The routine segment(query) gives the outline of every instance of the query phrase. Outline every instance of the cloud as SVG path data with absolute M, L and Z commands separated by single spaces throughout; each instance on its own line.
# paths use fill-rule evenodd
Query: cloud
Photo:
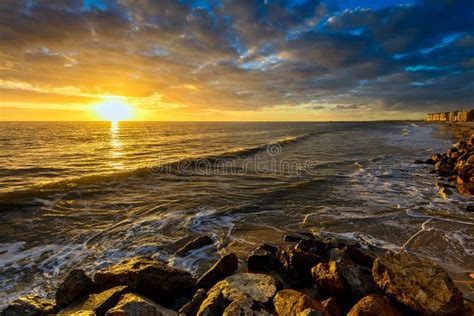
M 253 111 L 284 106 L 297 108 L 302 104 L 310 104 L 313 110 L 325 110 L 328 104 L 335 110 L 366 111 L 371 107 L 380 111 L 391 110 L 416 113 L 434 108 L 452 109 L 472 104 L 474 100 L 472 92 L 474 77 L 472 52 L 474 48 L 474 6 L 471 1 L 423 1 L 417 4 L 371 8 L 344 8 L 326 1 L 298 1 L 280 0 L 268 1 L 238 0 L 165 1 L 134 0 L 72 1 L 6 0 L 0 3 L 0 75 L 2 80 L 25 86 L 30 92 L 11 89 L 0 91 L 11 102 L 45 102 L 48 98 L 55 102 L 88 102 L 102 95 L 121 95 L 152 108 L 152 100 L 160 103 L 157 107 L 187 108 L 193 111 Z M 74 86 L 76 96 L 47 95 L 51 90 Z

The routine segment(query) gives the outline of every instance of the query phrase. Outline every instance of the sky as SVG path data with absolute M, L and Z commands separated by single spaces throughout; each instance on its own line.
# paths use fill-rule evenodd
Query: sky
M 428 111 L 443 111 L 474 107 L 474 1 L 466 0 L 213 0 L 0 0 L 0 120 L 99 120 L 96 109 L 104 104 L 133 109 L 133 120 L 210 121 L 292 121 L 422 119 Z

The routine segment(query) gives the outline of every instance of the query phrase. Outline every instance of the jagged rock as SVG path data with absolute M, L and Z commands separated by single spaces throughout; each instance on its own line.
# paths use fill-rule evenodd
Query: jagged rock
M 176 254 L 180 256 L 184 256 L 188 254 L 190 251 L 201 248 L 205 246 L 211 245 L 213 244 L 213 240 L 208 236 L 201 236 L 191 241 L 177 251 Z
M 79 298 L 92 293 L 93 291 L 93 283 L 91 278 L 85 274 L 83 270 L 79 269 L 75 269 L 70 272 L 59 286 L 56 292 L 55 298 L 56 300 L 56 304 L 60 306 L 66 306 L 74 301 Z
M 452 175 L 454 170 L 454 165 L 448 163 L 441 160 L 442 161 L 438 161 L 435 165 L 435 169 L 441 177 L 448 177 Z
M 273 299 L 273 303 L 275 310 L 276 315 L 283 316 L 294 315 L 298 315 L 307 309 L 323 312 L 323 307 L 320 301 L 314 299 L 303 293 L 291 289 L 287 289 L 278 292 Z
M 118 303 L 122 295 L 129 290 L 127 286 L 118 286 L 97 294 L 92 294 L 77 301 L 60 312 L 59 315 L 70 315 L 74 314 L 78 315 L 82 313 L 95 313 L 98 315 L 104 315 L 107 311 Z
M 195 290 L 195 281 L 191 274 L 185 271 L 172 268 L 160 261 L 137 257 L 129 259 L 115 265 L 96 272 L 94 279 L 95 284 L 100 288 L 104 289 L 119 285 L 128 285 L 132 291 L 136 292 L 152 299 L 165 307 L 169 307 L 178 302 L 181 303 L 191 298 Z
M 202 289 L 199 289 L 195 294 L 191 300 L 187 303 L 178 311 L 178 315 L 183 316 L 192 316 L 196 315 L 201 305 L 206 298 L 207 296 L 206 292 Z
M 277 289 L 275 279 L 271 276 L 262 274 L 242 273 L 240 274 L 233 275 L 219 282 L 210 289 L 207 297 L 201 305 L 197 315 L 201 316 L 214 315 L 222 315 L 228 305 L 235 301 L 245 302 L 248 297 L 257 303 L 267 303 L 275 294 Z
M 376 259 L 373 268 L 373 277 L 378 286 L 390 297 L 402 304 L 407 306 L 417 312 L 424 315 L 460 315 L 463 311 L 463 297 L 446 272 L 439 266 L 431 261 L 413 256 L 403 252 L 398 254 L 389 252 L 384 256 Z
M 324 315 L 327 316 L 343 316 L 342 310 L 337 301 L 334 297 L 331 297 L 321 302 L 324 310 Z
M 300 250 L 288 247 L 288 248 L 281 249 L 278 253 L 278 257 L 280 269 L 283 273 L 283 275 L 288 282 L 292 286 L 303 286 L 309 284 L 311 281 L 311 268 L 317 264 L 321 262 L 325 261 L 325 259 L 315 254 Z
M 174 316 L 178 315 L 175 311 L 167 309 L 159 305 L 148 299 L 137 294 L 131 293 L 127 293 L 121 297 L 117 305 L 111 309 L 107 310 L 106 316 L 135 316 L 139 315 L 154 316 Z
M 253 272 L 259 272 L 270 271 L 274 269 L 276 260 L 276 255 L 278 251 L 278 248 L 270 245 L 261 245 L 251 252 L 247 259 L 247 265 L 248 271 Z
M 373 294 L 365 297 L 358 302 L 350 311 L 347 316 L 401 316 L 401 314 L 391 305 L 389 301 L 378 295 Z
M 341 273 L 335 261 L 330 261 L 330 263 L 322 262 L 313 267 L 311 271 L 314 279 L 321 293 L 323 293 L 329 296 L 342 296 L 346 295 L 348 291 L 347 286 Z
M 215 284 L 219 281 L 227 277 L 236 271 L 238 267 L 238 257 L 233 253 L 224 256 L 209 269 L 197 282 L 197 287 L 202 289 L 208 290 Z
M 35 295 L 30 295 L 21 297 L 11 303 L 2 311 L 1 316 L 41 316 L 55 313 L 56 307 L 53 300 L 47 300 Z

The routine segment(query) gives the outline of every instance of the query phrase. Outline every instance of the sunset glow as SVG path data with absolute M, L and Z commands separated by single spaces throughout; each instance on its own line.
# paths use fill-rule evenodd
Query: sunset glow
M 113 100 L 108 100 L 101 103 L 97 105 L 95 109 L 100 119 L 114 122 L 131 120 L 134 116 L 134 110 L 131 106 L 121 99 L 111 99 Z

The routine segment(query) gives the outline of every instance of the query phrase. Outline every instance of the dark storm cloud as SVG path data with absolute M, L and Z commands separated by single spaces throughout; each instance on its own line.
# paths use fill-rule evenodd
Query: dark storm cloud
M 7 0 L 0 3 L 0 82 L 4 88 L 34 88 L 36 93 L 56 87 L 72 87 L 84 94 L 113 94 L 137 97 L 160 95 L 162 102 L 183 105 L 196 109 L 255 110 L 277 106 L 296 106 L 313 103 L 313 110 L 365 111 L 375 104 L 377 108 L 415 112 L 438 108 L 454 108 L 472 105 L 474 101 L 474 6 L 471 1 L 423 1 L 412 5 L 394 6 L 392 1 L 376 8 L 360 8 L 344 9 L 338 1 L 238 0 L 153 1 L 149 0 L 91 0 L 85 1 Z M 23 95 L 15 89 L 15 98 Z M 42 93 L 40 100 L 47 100 Z

